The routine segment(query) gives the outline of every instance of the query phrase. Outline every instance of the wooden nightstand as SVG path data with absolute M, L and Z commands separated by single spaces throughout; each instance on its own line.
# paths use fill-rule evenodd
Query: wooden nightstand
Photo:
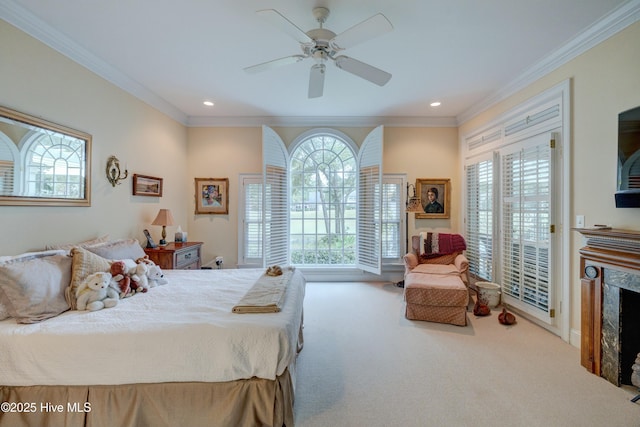
M 163 269 L 200 269 L 201 265 L 201 250 L 202 242 L 186 242 L 182 243 L 169 243 L 165 246 L 154 248 L 145 248 L 144 250 L 151 260 Z

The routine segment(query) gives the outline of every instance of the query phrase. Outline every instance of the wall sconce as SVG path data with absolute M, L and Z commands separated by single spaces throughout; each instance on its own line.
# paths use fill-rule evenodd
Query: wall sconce
M 122 181 L 128 177 L 128 170 L 125 169 L 124 174 L 121 172 L 119 160 L 114 156 L 110 156 L 107 162 L 106 171 L 107 178 L 110 183 L 114 187 Z

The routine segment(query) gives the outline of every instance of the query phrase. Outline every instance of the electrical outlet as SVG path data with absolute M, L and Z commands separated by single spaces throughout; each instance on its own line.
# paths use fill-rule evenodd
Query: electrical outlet
M 585 216 L 583 215 L 576 215 L 576 228 L 584 228 L 585 224 Z

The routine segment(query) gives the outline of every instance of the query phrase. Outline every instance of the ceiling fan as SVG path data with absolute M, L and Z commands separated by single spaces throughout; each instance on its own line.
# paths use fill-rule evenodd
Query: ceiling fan
M 337 67 L 380 86 L 384 86 L 392 78 L 391 74 L 363 62 L 344 55 L 338 55 L 341 51 L 383 34 L 392 30 L 393 26 L 385 16 L 379 13 L 337 35 L 322 26 L 331 12 L 326 7 L 317 7 L 313 9 L 314 16 L 319 24 L 319 28 L 305 32 L 280 13 L 274 9 L 260 10 L 255 12 L 276 26 L 299 42 L 302 50 L 302 54 L 292 55 L 244 68 L 247 73 L 255 73 L 271 69 L 276 67 L 301 61 L 307 58 L 311 58 L 316 62 L 311 66 L 308 93 L 309 99 L 323 96 L 325 73 L 327 60 L 333 61 Z

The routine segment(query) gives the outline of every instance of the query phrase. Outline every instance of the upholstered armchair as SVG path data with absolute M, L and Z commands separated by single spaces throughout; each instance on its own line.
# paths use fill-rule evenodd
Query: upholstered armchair
M 405 279 L 408 274 L 420 266 L 419 271 L 423 273 L 440 274 L 449 274 L 453 268 L 456 270 L 467 287 L 469 286 L 468 270 L 469 266 L 468 260 L 463 252 L 466 248 L 466 243 L 461 235 L 457 234 L 429 233 L 421 233 L 420 235 L 412 236 L 412 250 L 403 257 L 405 269 Z
M 470 302 L 468 271 L 468 261 L 462 252 L 467 248 L 463 237 L 457 234 L 422 233 L 412 238 L 412 252 L 404 256 L 405 271 L 404 280 L 404 295 L 406 304 L 405 317 L 410 320 L 417 320 L 437 322 L 463 326 L 467 325 L 466 312 Z

